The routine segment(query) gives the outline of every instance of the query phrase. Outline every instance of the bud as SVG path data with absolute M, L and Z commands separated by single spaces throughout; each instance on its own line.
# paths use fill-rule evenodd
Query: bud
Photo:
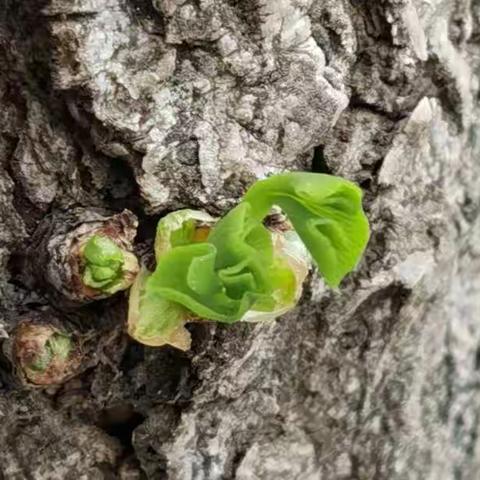
M 14 365 L 16 375 L 24 384 L 29 385 L 43 386 L 60 384 L 74 376 L 80 364 L 81 354 L 74 337 L 51 323 L 36 321 L 22 320 L 12 333 L 12 337 L 8 343 L 9 347 L 7 355 Z
M 37 229 L 27 253 L 27 265 L 25 277 L 27 285 L 41 289 L 50 299 L 63 305 L 73 307 L 106 297 L 127 288 L 132 284 L 139 269 L 137 258 L 133 253 L 133 243 L 138 222 L 134 214 L 127 210 L 113 216 L 102 210 L 78 208 L 66 213 L 55 213 L 43 220 Z
M 82 280 L 84 285 L 98 291 L 108 294 L 112 294 L 118 291 L 126 289 L 132 284 L 135 277 L 138 272 L 138 262 L 136 257 L 131 253 L 122 249 L 116 244 L 114 240 L 105 235 L 94 234 L 81 248 L 80 253 L 82 260 Z
M 170 213 L 160 220 L 157 227 L 155 241 L 155 256 L 157 261 L 165 253 L 177 246 L 206 241 L 211 229 L 217 221 L 217 219 L 202 211 L 185 209 Z
M 150 346 L 160 346 L 168 344 L 184 351 L 190 348 L 191 340 L 190 333 L 183 327 L 186 323 L 201 320 L 188 310 L 177 304 L 149 294 L 145 289 L 151 273 L 143 266 L 130 291 L 128 321 L 128 332 L 131 337 L 143 344 Z M 177 246 L 205 241 L 216 220 L 205 212 L 186 209 L 171 213 L 162 218 L 157 227 L 155 242 L 155 254 L 157 262 L 166 252 Z

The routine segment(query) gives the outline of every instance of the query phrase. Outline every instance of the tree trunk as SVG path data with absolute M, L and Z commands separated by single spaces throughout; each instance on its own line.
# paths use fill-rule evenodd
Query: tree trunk
M 33 388 L 19 384 L 7 356 L 3 359 L 0 398 L 0 477 L 7 479 L 170 479 L 174 480 L 477 479 L 480 471 L 480 110 L 480 4 L 479 0 L 56 0 L 3 0 L 1 12 L 0 131 L 0 333 L 6 346 L 19 319 L 33 312 L 52 312 L 59 321 L 87 332 L 91 341 L 81 372 L 58 388 Z M 297 310 L 270 324 L 193 325 L 192 351 L 144 347 L 125 337 L 125 294 L 73 308 L 53 301 L 49 285 L 32 281 L 32 241 L 46 219 L 58 219 L 77 207 L 120 212 L 127 208 L 139 218 L 136 252 L 150 251 L 157 220 L 166 212 L 188 206 L 219 214 L 231 207 L 254 180 L 279 171 L 311 170 L 348 177 L 362 186 L 373 235 L 359 268 L 334 292 L 312 275 Z

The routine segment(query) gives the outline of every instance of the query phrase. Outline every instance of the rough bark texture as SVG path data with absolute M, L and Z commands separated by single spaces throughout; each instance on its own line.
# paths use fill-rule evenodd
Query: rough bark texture
M 66 323 L 81 323 L 96 345 L 82 374 L 57 389 L 23 390 L 11 382 L 8 362 L 3 360 L 0 405 L 0 477 L 7 479 L 163 479 L 184 480 L 249 479 L 304 480 L 329 479 L 476 479 L 480 470 L 480 138 L 480 4 L 479 0 L 18 0 L 2 0 L 0 30 L 0 259 L 1 337 L 7 337 L 23 314 L 49 306 L 43 290 L 27 288 L 24 254 L 41 219 L 81 206 L 134 211 L 140 222 L 136 249 L 148 250 L 159 215 L 182 206 L 201 207 L 218 214 L 234 203 L 252 181 L 274 171 L 310 169 L 342 175 L 360 183 L 366 192 L 365 203 L 374 233 L 359 271 L 349 276 L 337 293 L 327 289 L 313 275 L 297 311 L 269 325 L 193 326 L 193 350 L 185 355 L 173 349 L 147 349 L 124 338 L 125 298 L 123 294 L 72 312 L 50 305 Z

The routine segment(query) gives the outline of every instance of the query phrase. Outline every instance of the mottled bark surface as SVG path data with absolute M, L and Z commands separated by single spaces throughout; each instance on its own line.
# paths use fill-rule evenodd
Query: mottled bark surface
M 161 479 L 184 480 L 450 479 L 475 480 L 480 472 L 480 190 L 480 1 L 474 0 L 48 0 L 2 0 L 0 18 L 0 270 L 0 337 L 8 337 L 23 314 L 53 308 L 60 321 L 80 329 L 88 338 L 89 351 L 82 373 L 59 388 L 26 390 L 15 383 L 7 359 L 1 362 L 0 421 L 0 477 L 7 479 Z M 76 207 L 100 208 L 119 213 L 127 207 L 139 217 L 136 251 L 149 251 L 157 219 L 164 213 L 183 206 L 200 207 L 216 215 L 235 203 L 248 185 L 271 172 L 312 169 L 344 176 L 359 183 L 365 190 L 365 205 L 374 231 L 361 267 L 335 293 L 313 276 L 296 311 L 269 325 L 193 325 L 193 350 L 185 354 L 170 348 L 145 348 L 125 338 L 125 294 L 67 311 L 29 282 L 24 259 L 39 223 L 48 215 L 61 217 Z

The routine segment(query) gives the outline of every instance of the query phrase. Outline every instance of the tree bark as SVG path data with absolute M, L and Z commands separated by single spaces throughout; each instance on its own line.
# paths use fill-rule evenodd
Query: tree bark
M 59 387 L 42 389 L 20 386 L 7 356 L 1 362 L 0 419 L 0 477 L 7 479 L 161 479 L 184 480 L 450 479 L 475 480 L 480 470 L 480 112 L 480 1 L 474 0 L 74 0 L 3 0 L 0 16 L 0 221 L 0 335 L 7 342 L 19 320 L 32 312 L 54 310 L 59 321 L 80 326 L 92 346 L 80 374 Z M 359 268 L 334 292 L 312 274 L 297 310 L 270 324 L 192 325 L 192 351 L 142 347 L 125 336 L 126 296 L 122 294 L 72 309 L 51 301 L 47 286 L 29 282 L 28 255 L 44 218 L 61 218 L 77 207 L 121 213 L 126 208 L 139 217 L 136 252 L 150 252 L 155 226 L 162 214 L 183 207 L 200 208 L 217 215 L 231 207 L 254 180 L 279 171 L 311 170 L 348 177 L 362 186 L 373 236 Z

